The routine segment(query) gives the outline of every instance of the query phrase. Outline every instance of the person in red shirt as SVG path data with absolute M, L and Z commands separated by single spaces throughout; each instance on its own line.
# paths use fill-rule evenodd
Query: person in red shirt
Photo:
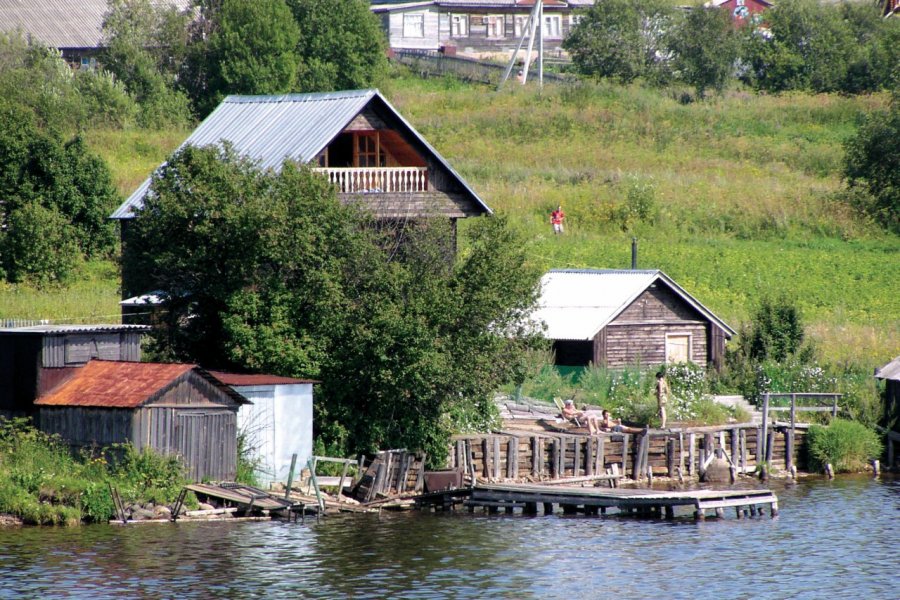
M 563 223 L 565 216 L 560 204 L 551 214 L 551 223 L 555 234 L 560 234 L 564 232 Z

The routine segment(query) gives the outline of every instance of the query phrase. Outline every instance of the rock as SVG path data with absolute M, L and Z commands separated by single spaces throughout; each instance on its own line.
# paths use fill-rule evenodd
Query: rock
M 711 483 L 732 483 L 731 474 L 731 467 L 728 461 L 723 458 L 715 458 L 709 465 L 706 470 L 701 476 L 701 481 Z
M 160 519 L 170 519 L 172 512 L 167 506 L 156 506 L 153 510 L 155 518 Z
M 23 521 L 19 518 L 15 516 L 7 514 L 0 514 L 0 527 L 11 526 L 16 526 L 23 525 Z
M 199 505 L 198 510 L 214 510 L 215 506 L 212 505 L 207 503 L 200 502 Z
M 150 511 L 143 508 L 134 508 L 132 511 L 131 519 L 136 521 L 152 519 L 154 518 L 154 512 Z

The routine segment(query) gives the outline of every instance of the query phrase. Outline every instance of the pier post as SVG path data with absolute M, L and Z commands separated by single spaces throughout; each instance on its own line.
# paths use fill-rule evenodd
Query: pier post
M 740 463 L 742 472 L 746 472 L 747 462 L 747 453 L 746 430 L 741 428 L 740 433 Z
M 731 461 L 733 465 L 739 465 L 739 431 L 737 428 L 733 428 L 730 433 L 731 433 L 730 445 L 731 447 Z
M 668 504 L 665 508 L 665 517 L 668 521 L 674 519 L 674 507 Z
M 578 477 L 581 472 L 581 439 L 578 437 L 574 437 L 573 440 L 574 446 L 573 477 Z M 588 438 L 588 443 L 590 442 L 590 438 Z
M 834 472 L 833 467 L 831 463 L 827 463 L 825 466 L 825 473 L 828 479 L 833 479 L 834 477 Z
M 724 518 L 724 509 L 720 507 L 719 507 L 715 509 L 715 513 L 717 518 L 722 519 Z
M 538 511 L 536 502 L 526 502 L 523 508 L 523 514 L 536 515 Z
M 630 438 L 629 434 L 622 434 L 622 450 L 623 472 L 623 476 L 627 477 L 628 469 L 628 460 L 629 450 L 628 452 L 629 438 Z M 636 473 L 632 472 L 632 477 L 636 480 L 635 474 Z
M 507 454 L 507 477 L 514 479 L 518 479 L 519 473 L 518 457 L 519 439 L 517 436 L 511 436 L 508 443 Z
M 766 440 L 765 453 L 765 460 L 771 467 L 773 456 L 774 436 L 775 432 L 773 430 L 768 432 Z
M 542 447 L 543 445 L 540 436 L 532 436 L 532 473 L 535 478 L 540 479 L 541 476 L 543 460 L 542 455 Z
M 484 480 L 489 480 L 492 476 L 490 465 L 491 446 L 487 437 L 483 437 L 482 440 L 482 469 Z
M 696 473 L 695 468 L 695 455 L 696 435 L 693 433 L 689 433 L 689 454 L 688 465 L 689 473 L 692 477 Z
M 872 464 L 873 466 L 873 471 L 874 477 L 878 477 L 880 473 L 880 462 L 878 459 L 874 459 Z
M 778 513 L 778 506 L 777 502 L 773 502 L 770 506 L 770 513 L 772 518 L 777 517 Z
M 597 452 L 595 470 L 596 473 L 603 473 L 605 469 L 605 436 L 600 436 L 597 440 Z
M 679 476 L 683 477 L 685 466 L 684 441 L 684 436 L 683 432 L 679 432 L 679 437 L 678 441 L 679 447 Z
M 785 467 L 788 472 L 792 472 L 793 466 L 794 440 L 794 431 L 793 428 L 785 433 Z
M 544 504 L 543 502 L 544 515 L 548 515 L 553 513 L 553 505 L 554 504 L 545 502 Z
M 594 475 L 595 462 L 594 445 L 594 440 L 592 437 L 588 437 L 586 442 L 585 453 L 585 472 L 586 476 L 590 476 Z
M 500 453 L 501 447 L 500 438 L 497 436 L 493 436 L 493 450 L 492 454 L 493 466 L 493 476 L 495 480 L 500 479 L 501 473 L 501 460 Z
M 667 469 L 667 473 L 670 478 L 674 476 L 675 472 L 675 442 L 674 438 L 667 438 L 666 445 Z
M 560 438 L 554 438 L 551 442 L 551 447 L 550 474 L 551 478 L 556 479 L 560 477 L 559 469 L 560 459 Z
M 697 508 L 695 511 L 695 520 L 701 521 L 705 520 L 705 512 L 703 509 Z

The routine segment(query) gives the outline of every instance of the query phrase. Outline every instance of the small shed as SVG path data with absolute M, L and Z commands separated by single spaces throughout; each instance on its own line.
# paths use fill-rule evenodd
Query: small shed
M 252 402 L 241 406 L 238 412 L 238 431 L 244 436 L 249 456 L 256 460 L 258 477 L 262 483 L 283 482 L 288 479 L 293 454 L 297 454 L 297 474 L 313 454 L 313 385 L 319 381 L 258 374 L 240 374 L 211 371 L 212 375 Z
M 39 427 L 43 432 L 59 435 L 74 447 L 99 446 L 130 442 L 138 449 L 150 448 L 162 453 L 180 455 L 192 480 L 234 480 L 237 466 L 237 411 L 247 400 L 203 369 L 193 364 L 171 364 L 92 360 L 82 368 L 72 371 L 69 378 L 34 403 L 39 409 Z
M 544 275 L 541 282 L 541 295 L 533 319 L 545 325 L 544 336 L 553 341 L 557 365 L 578 366 L 594 365 L 615 368 L 637 365 L 653 365 L 689 361 L 705 367 L 710 364 L 720 367 L 724 358 L 724 343 L 736 333 L 731 328 L 663 272 L 658 270 L 552 270 Z
M 886 391 L 884 414 L 884 425 L 896 431 L 900 432 L 900 356 L 885 365 L 875 370 L 875 377 L 885 381 Z
M 63 325 L 39 324 L 31 326 L 0 328 L 0 415 L 13 416 L 31 415 L 35 412 L 34 401 L 71 375 L 74 370 L 83 366 L 93 359 L 137 362 L 141 360 L 141 336 L 150 329 L 144 326 L 109 324 L 83 325 Z

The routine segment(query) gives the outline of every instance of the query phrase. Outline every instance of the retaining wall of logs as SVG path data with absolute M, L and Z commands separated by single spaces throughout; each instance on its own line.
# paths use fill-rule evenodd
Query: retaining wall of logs
M 676 477 L 697 475 L 711 452 L 728 457 L 738 471 L 751 471 L 765 460 L 773 470 L 790 470 L 793 465 L 798 468 L 805 431 L 786 428 L 769 429 L 765 435 L 762 428 L 751 425 L 736 426 L 695 428 L 676 432 L 651 431 L 648 435 L 610 433 L 593 436 L 548 432 L 539 433 L 506 431 L 498 433 L 455 436 L 451 446 L 448 467 L 469 472 L 473 470 L 479 479 L 494 481 L 509 480 L 543 480 L 604 474 L 613 469 L 629 477 L 640 479 L 647 475 Z M 758 439 L 767 434 L 769 441 L 765 446 L 767 456 L 758 456 Z

